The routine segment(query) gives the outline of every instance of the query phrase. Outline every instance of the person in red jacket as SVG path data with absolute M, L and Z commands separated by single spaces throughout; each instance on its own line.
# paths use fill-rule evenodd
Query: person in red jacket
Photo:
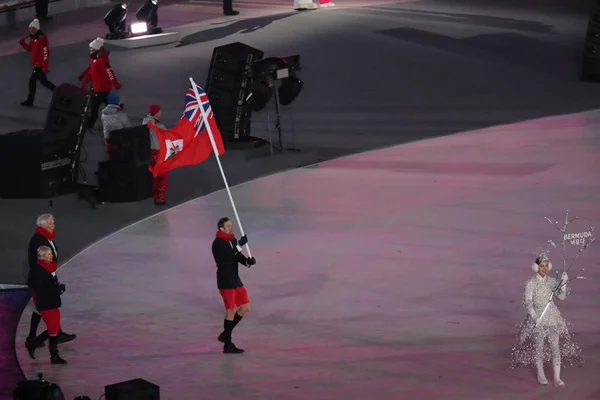
M 40 28 L 40 23 L 38 19 L 34 19 L 29 25 L 29 43 L 27 43 L 26 38 L 21 38 L 19 42 L 23 49 L 31 53 L 33 68 L 29 81 L 29 93 L 27 99 L 19 104 L 30 108 L 34 103 L 38 79 L 42 85 L 52 91 L 57 87 L 48 80 L 46 75 L 49 70 L 49 43 L 48 39 Z
M 92 130 L 99 116 L 99 109 L 102 103 L 108 104 L 107 98 L 113 87 L 118 91 L 122 86 L 117 79 L 115 74 L 110 64 L 109 58 L 110 52 L 104 48 L 104 40 L 99 37 L 89 44 L 90 58 L 89 67 L 78 77 L 81 81 L 81 87 L 84 88 L 91 82 L 91 89 L 94 93 L 91 102 L 91 113 L 88 122 L 88 128 Z

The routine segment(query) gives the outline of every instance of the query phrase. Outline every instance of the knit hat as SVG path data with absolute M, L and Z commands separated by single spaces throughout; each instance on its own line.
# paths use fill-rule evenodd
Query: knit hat
M 155 104 L 151 104 L 149 107 L 148 111 L 150 115 L 154 115 L 153 116 L 160 112 L 161 108 L 160 106 Z
M 89 47 L 97 51 L 104 46 L 104 39 L 100 37 L 98 37 L 91 42 L 90 41 Z
M 29 24 L 29 28 L 34 28 L 38 30 L 40 30 L 40 23 L 38 19 L 36 18 Z
M 107 99 L 108 104 L 117 105 L 119 105 L 120 98 L 119 97 L 117 94 L 111 92 L 111 93 L 108 94 Z

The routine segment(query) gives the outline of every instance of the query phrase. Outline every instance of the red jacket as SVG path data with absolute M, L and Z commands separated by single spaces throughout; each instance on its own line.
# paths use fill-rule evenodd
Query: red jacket
M 40 35 L 33 38 L 31 38 L 29 43 L 26 42 L 24 38 L 20 38 L 19 44 L 27 51 L 31 53 L 32 61 L 34 68 L 42 68 L 43 73 L 47 73 L 49 70 L 49 43 L 48 38 L 44 35 Z
M 118 90 L 123 86 L 118 81 L 111 67 L 109 59 L 109 51 L 104 51 L 95 58 L 90 56 L 90 62 L 89 66 L 78 78 L 82 80 L 81 85 L 83 89 L 91 80 L 91 84 L 95 92 L 110 92 L 113 87 Z

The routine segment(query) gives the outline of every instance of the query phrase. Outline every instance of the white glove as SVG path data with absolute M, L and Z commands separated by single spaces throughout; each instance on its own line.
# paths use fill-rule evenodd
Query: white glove
M 565 291 L 566 289 L 566 285 L 569 280 L 569 278 L 566 272 L 563 272 L 561 277 L 560 286 L 561 291 Z

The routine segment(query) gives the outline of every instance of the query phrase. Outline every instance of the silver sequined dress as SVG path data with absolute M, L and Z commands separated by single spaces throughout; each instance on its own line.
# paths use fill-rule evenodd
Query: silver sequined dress
M 561 314 L 558 308 L 554 303 L 555 298 L 565 301 L 570 291 L 567 284 L 561 287 L 552 298 L 547 310 L 537 326 L 535 322 L 542 314 L 551 297 L 552 292 L 558 287 L 558 281 L 550 276 L 542 277 L 537 273 L 527 281 L 523 298 L 523 305 L 527 312 L 527 316 L 524 322 L 520 325 L 518 335 L 518 344 L 513 349 L 512 354 L 511 367 L 522 367 L 535 366 L 535 356 L 534 345 L 535 337 L 544 337 L 543 362 L 551 361 L 551 353 L 547 339 L 551 336 L 558 335 L 559 339 L 561 360 L 563 364 L 581 364 L 583 360 L 579 346 L 572 341 L 568 328 L 568 324 Z

